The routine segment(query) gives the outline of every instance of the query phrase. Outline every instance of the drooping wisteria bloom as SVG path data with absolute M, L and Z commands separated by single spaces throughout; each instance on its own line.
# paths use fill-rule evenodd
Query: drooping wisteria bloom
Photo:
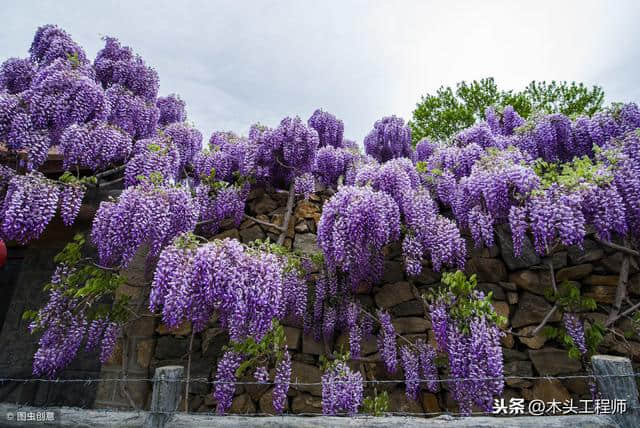
M 150 243 L 150 256 L 157 256 L 163 247 L 170 243 L 175 236 L 194 229 L 198 216 L 197 208 L 191 196 L 185 189 L 178 187 L 162 188 L 146 183 L 125 190 L 115 202 L 106 201 L 101 203 L 94 219 L 91 235 L 92 242 L 96 245 L 101 265 L 125 267 L 130 263 L 139 247 L 145 243 Z
M 263 383 L 267 383 L 269 380 L 269 374 L 267 368 L 264 366 L 259 366 L 254 372 L 254 379 L 258 382 Z
M 336 186 L 340 177 L 346 175 L 347 170 L 354 159 L 354 155 L 349 150 L 341 148 L 336 148 L 332 146 L 326 146 L 320 148 L 317 153 L 313 170 L 314 174 L 319 178 L 322 183 L 328 186 Z
M 36 67 L 29 59 L 13 58 L 9 58 L 0 65 L 0 91 L 6 91 L 10 94 L 15 94 L 24 91 L 28 89 L 36 72 Z
M 133 155 L 130 161 L 126 165 L 124 176 L 124 183 L 127 188 L 149 180 L 155 181 L 154 176 L 159 178 L 162 183 L 166 183 L 175 182 L 180 174 L 181 158 L 179 149 L 172 139 L 167 137 L 163 138 L 159 137 L 150 139 L 140 140 L 136 143 L 133 149 Z
M 66 226 L 71 226 L 74 222 L 80 210 L 85 193 L 85 188 L 81 185 L 65 185 L 60 192 L 60 211 L 63 222 Z
M 28 175 L 14 175 L 9 182 L 0 216 L 0 231 L 4 240 L 14 240 L 20 243 L 25 244 L 40 237 L 55 214 L 58 205 L 59 189 L 54 183 L 38 173 L 33 173 Z
M 343 147 L 343 136 L 344 126 L 343 122 L 330 113 L 329 113 L 317 108 L 308 120 L 308 125 L 317 131 L 319 138 L 319 147 L 330 146 L 337 148 Z
M 322 376 L 322 406 L 323 414 L 328 415 L 335 415 L 345 413 L 350 416 L 357 414 L 358 408 L 362 405 L 363 393 L 363 381 L 362 374 L 358 371 L 352 371 L 350 367 L 343 361 L 336 361 L 330 365 Z
M 155 136 L 157 128 L 160 112 L 154 103 L 146 101 L 143 97 L 137 96 L 127 88 L 119 84 L 115 84 L 107 89 L 104 93 L 107 100 L 111 108 L 108 117 L 108 122 L 117 126 L 129 134 L 135 139 L 149 138 Z
M 153 68 L 146 66 L 142 58 L 134 54 L 131 47 L 121 46 L 118 40 L 112 37 L 105 37 L 105 47 L 98 52 L 94 65 L 97 79 L 101 82 L 104 87 L 108 88 L 114 85 L 121 85 L 133 93 L 133 94 L 142 98 L 147 102 L 155 102 L 159 86 L 159 82 L 157 73 Z
M 397 370 L 397 360 L 396 337 L 395 329 L 391 321 L 391 317 L 388 312 L 379 309 L 377 313 L 380 324 L 380 331 L 378 337 L 378 349 L 388 372 L 392 373 Z
M 244 358 L 238 353 L 230 350 L 224 353 L 224 355 L 218 360 L 215 381 L 216 382 L 213 396 L 217 402 L 216 413 L 223 414 L 230 408 L 235 390 L 236 375 L 236 371 Z
M 401 157 L 412 158 L 411 139 L 411 131 L 409 126 L 405 125 L 404 120 L 395 116 L 389 116 L 381 119 L 375 122 L 373 130 L 365 137 L 364 144 L 366 153 L 380 162 L 385 162 L 391 159 Z
M 62 134 L 59 147 L 63 155 L 63 167 L 68 170 L 74 167 L 87 168 L 94 170 L 105 169 L 111 165 L 123 162 L 129 157 L 132 149 L 132 137 L 116 126 L 97 120 L 87 123 L 70 125 Z
M 382 274 L 382 247 L 396 240 L 399 236 L 400 222 L 398 206 L 391 196 L 382 192 L 377 192 L 368 187 L 343 186 L 324 206 L 318 229 L 318 243 L 324 252 L 327 263 L 333 268 L 339 268 L 350 275 L 351 284 L 356 288 L 362 280 L 370 284 L 379 280 Z
M 283 412 L 286 406 L 287 398 L 287 393 L 289 388 L 291 376 L 291 360 L 290 353 L 285 348 L 284 356 L 277 366 L 274 382 L 275 385 L 272 393 L 273 397 L 272 403 L 275 411 L 279 414 Z
M 574 344 L 580 352 L 584 356 L 587 352 L 585 335 L 583 323 L 578 314 L 570 312 L 565 312 L 562 319 L 565 329 L 567 333 L 571 338 Z
M 175 122 L 177 123 L 172 123 L 165 127 L 163 131 L 166 136 L 170 137 L 173 144 L 177 147 L 180 157 L 180 161 L 179 170 L 183 170 L 185 166 L 191 163 L 194 157 L 202 148 L 202 135 L 199 130 L 196 129 L 184 122 Z
M 186 119 L 186 112 L 185 110 L 186 104 L 177 94 L 171 94 L 166 97 L 158 97 L 156 104 L 160 111 L 159 125 L 164 126 L 177 122 L 184 122 Z
M 202 183 L 195 188 L 195 195 L 199 208 L 199 219 L 203 223 L 201 227 L 207 233 L 212 235 L 218 232 L 222 222 L 226 219 L 232 219 L 237 228 L 243 219 L 247 194 L 246 188 L 239 188 L 236 186 L 229 185 L 219 188 L 213 188 L 207 184 Z
M 75 58 L 79 64 L 84 65 L 88 63 L 85 52 L 77 43 L 73 41 L 70 35 L 55 25 L 46 25 L 38 28 L 29 51 L 31 55 L 31 60 L 37 63 L 41 66 L 47 65 L 58 59 L 62 59 Z

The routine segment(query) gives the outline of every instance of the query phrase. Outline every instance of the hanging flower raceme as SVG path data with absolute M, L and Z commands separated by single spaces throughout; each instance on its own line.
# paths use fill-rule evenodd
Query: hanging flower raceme
M 198 247 L 191 236 L 181 236 L 165 249 L 160 256 L 152 285 L 150 308 L 154 311 L 162 310 L 164 323 L 170 327 L 178 326 L 185 319 L 191 321 L 196 331 L 203 330 L 215 310 L 219 312 L 221 324 L 228 329 L 231 339 L 237 342 L 249 337 L 259 340 L 270 330 L 272 319 L 282 319 L 286 314 L 286 300 L 283 294 L 285 287 L 284 283 L 283 262 L 276 255 L 257 250 L 247 249 L 233 239 L 217 240 Z
M 31 60 L 41 66 L 45 66 L 51 63 L 57 59 L 75 58 L 78 63 L 84 65 L 88 64 L 85 52 L 77 43 L 73 41 L 70 35 L 63 30 L 54 25 L 46 25 L 38 28 L 29 51 L 31 55 Z
M 346 149 L 338 148 L 328 145 L 319 149 L 316 155 L 315 164 L 313 170 L 314 173 L 324 185 L 333 187 L 337 185 L 339 177 L 346 175 L 347 170 L 354 159 L 353 153 Z
M 180 152 L 177 146 L 171 138 L 163 137 L 157 138 L 146 139 L 137 141 L 133 149 L 133 156 L 126 166 L 124 176 L 124 183 L 126 187 L 134 186 L 142 182 L 151 180 L 157 184 L 174 182 L 179 178 L 181 162 Z
M 460 411 L 463 415 L 470 415 L 473 404 L 488 412 L 492 411 L 493 397 L 501 395 L 504 387 L 502 350 L 500 340 L 503 334 L 497 324 L 503 321 L 496 315 L 484 294 L 474 289 L 476 285 L 475 276 L 467 280 L 462 272 L 458 271 L 454 274 L 444 273 L 442 281 L 448 287 L 431 296 L 430 315 L 439 351 L 447 353 L 451 381 L 448 384 L 453 398 L 458 403 Z M 432 356 L 424 359 L 433 361 Z
M 91 238 L 97 248 L 101 266 L 125 267 L 130 263 L 140 246 L 146 243 L 150 243 L 150 257 L 158 256 L 163 247 L 169 244 L 175 236 L 194 229 L 198 218 L 198 209 L 189 192 L 182 187 L 159 187 L 147 182 L 125 190 L 116 201 L 102 202 L 95 216 L 92 229 Z
M 105 169 L 111 165 L 124 162 L 130 155 L 132 148 L 132 137 L 115 126 L 102 121 L 95 121 L 72 125 L 64 130 L 60 140 L 60 150 L 63 155 L 63 167 L 68 170 L 74 167 L 87 168 L 95 171 Z
M 177 94 L 171 94 L 166 97 L 157 97 L 156 105 L 160 111 L 159 126 L 165 126 L 177 122 L 183 122 L 187 119 L 185 110 L 186 104 Z
M 215 182 L 212 184 L 206 183 L 202 183 L 196 187 L 195 193 L 200 212 L 199 217 L 202 229 L 208 234 L 212 235 L 218 232 L 222 222 L 226 219 L 231 219 L 236 227 L 240 225 L 243 219 L 246 199 L 248 192 L 248 186 L 243 186 L 229 185 L 225 182 Z
M 422 138 L 416 145 L 414 159 L 417 162 L 423 162 L 428 160 L 433 154 L 436 150 L 437 144 L 428 140 L 427 138 Z
M 386 367 L 387 371 L 391 373 L 395 372 L 397 369 L 397 359 L 396 336 L 395 328 L 392 323 L 390 314 L 387 312 L 382 310 L 378 310 L 377 314 L 380 325 L 380 331 L 378 337 L 378 348 Z
M 584 326 L 582 321 L 577 313 L 569 312 L 565 312 L 562 319 L 565 329 L 567 333 L 582 356 L 583 356 L 587 353 L 587 349 L 585 335 Z
M 118 40 L 112 37 L 105 37 L 105 47 L 98 52 L 94 65 L 97 79 L 101 82 L 104 87 L 108 88 L 114 85 L 121 85 L 131 91 L 135 96 L 139 96 L 147 102 L 155 102 L 158 90 L 159 84 L 157 72 L 152 67 L 147 67 L 143 60 L 139 56 L 134 54 L 131 48 L 126 46 L 121 46 Z
M 146 101 L 144 98 L 137 96 L 124 86 L 115 83 L 104 92 L 109 104 L 111 108 L 108 118 L 108 122 L 117 126 L 129 134 L 135 139 L 151 138 L 155 136 L 157 128 L 160 112 L 154 103 Z
M 6 91 L 10 94 L 14 94 L 19 93 L 28 89 L 36 72 L 36 66 L 28 59 L 10 58 L 0 65 L 0 92 Z
M 373 130 L 365 137 L 364 144 L 366 153 L 380 162 L 385 162 L 391 159 L 403 157 L 412 159 L 411 136 L 411 131 L 409 127 L 405 125 L 404 120 L 395 116 L 389 116 L 381 119 L 375 122 Z
M 330 146 L 337 148 L 343 147 L 343 136 L 344 126 L 343 122 L 330 113 L 329 113 L 317 108 L 308 120 L 308 126 L 316 130 L 319 137 L 319 147 Z
M 357 414 L 358 410 L 362 403 L 363 395 L 363 381 L 362 374 L 358 371 L 352 371 L 345 361 L 337 360 L 329 364 L 321 378 L 322 382 L 322 404 L 323 414 L 328 415 L 335 415 L 345 413 L 350 416 Z
M 393 198 L 385 193 L 375 191 L 369 187 L 344 186 L 324 205 L 322 215 L 318 227 L 318 244 L 324 252 L 326 263 L 333 269 L 339 268 L 350 276 L 351 285 L 356 288 L 361 281 L 371 284 L 381 279 L 383 262 L 381 249 L 385 246 L 399 238 L 400 220 L 398 207 Z
M 194 157 L 202 148 L 202 135 L 199 130 L 196 129 L 184 122 L 176 122 L 169 125 L 163 129 L 164 134 L 170 138 L 173 144 L 177 147 L 180 157 L 180 161 L 179 170 L 182 171 L 186 166 L 192 162 Z
M 59 189 L 56 184 L 39 173 L 33 173 L 26 175 L 14 175 L 9 181 L 0 216 L 1 233 L 5 241 L 13 240 L 25 244 L 40 237 L 55 214 L 58 205 Z

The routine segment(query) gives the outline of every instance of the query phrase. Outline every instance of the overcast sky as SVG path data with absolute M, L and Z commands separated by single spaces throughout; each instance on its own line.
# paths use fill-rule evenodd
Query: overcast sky
M 1 1 L 0 8 L 0 60 L 13 56 L 26 56 L 37 26 L 50 23 L 63 27 L 93 58 L 102 45 L 101 36 L 112 35 L 141 55 L 160 74 L 160 94 L 177 93 L 187 102 L 188 117 L 208 137 L 213 130 L 229 130 L 245 134 L 253 122 L 274 126 L 287 115 L 300 115 L 305 121 L 316 107 L 326 109 L 345 121 L 345 136 L 360 142 L 378 118 L 395 113 L 407 120 L 421 95 L 455 82 L 493 76 L 502 89 L 521 89 L 531 80 L 574 80 L 603 86 L 609 101 L 640 101 L 640 2 L 636 1 L 397 1 L 132 1 Z

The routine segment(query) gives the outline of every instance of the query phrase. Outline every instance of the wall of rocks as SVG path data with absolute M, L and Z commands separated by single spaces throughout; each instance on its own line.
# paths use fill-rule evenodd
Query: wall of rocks
M 493 292 L 495 310 L 509 319 L 506 327 L 517 333 L 528 334 L 540 322 L 553 305 L 545 297 L 545 289 L 551 286 L 549 262 L 553 264 L 558 283 L 564 280 L 573 281 L 585 296 L 591 296 L 600 304 L 609 304 L 613 301 L 623 254 L 600 246 L 588 238 L 582 250 L 574 247 L 561 249 L 550 259 L 542 259 L 536 255 L 530 242 L 525 242 L 524 255 L 517 259 L 513 255 L 510 232 L 507 226 L 498 230 L 496 247 L 476 250 L 469 238 L 466 272 L 477 275 L 480 289 Z M 376 308 L 387 308 L 393 315 L 393 323 L 397 331 L 410 340 L 423 338 L 435 345 L 433 334 L 422 304 L 415 296 L 440 285 L 440 274 L 434 272 L 426 261 L 422 274 L 416 278 L 407 278 L 404 273 L 400 248 L 396 246 L 387 249 L 383 282 L 369 293 L 358 294 L 358 299 L 373 312 Z M 532 338 L 523 338 L 508 334 L 502 340 L 506 376 L 566 376 L 585 373 L 581 362 L 570 358 L 562 345 L 539 334 Z M 530 400 L 536 398 L 544 401 L 589 398 L 588 386 L 584 379 L 532 380 L 511 379 L 506 381 L 505 398 L 520 397 Z M 308 383 L 320 382 L 319 356 L 324 352 L 324 345 L 307 336 L 297 326 L 285 326 L 289 349 L 293 352 L 293 381 Z M 285 243 L 288 247 L 307 251 L 316 251 L 316 231 L 323 200 L 331 195 L 320 193 L 297 203 Z M 192 357 L 191 377 L 213 379 L 217 361 L 228 338 L 213 320 L 204 333 L 195 335 Z M 419 402 L 406 399 L 403 384 L 377 384 L 377 391 L 388 390 L 391 411 L 412 413 L 453 411 L 457 408 L 444 387 L 437 395 L 422 390 Z M 171 364 L 186 364 L 191 327 L 187 323 L 173 332 L 160 325 L 156 328 L 157 341 L 150 368 Z M 238 386 L 230 412 L 236 413 L 273 413 L 271 390 L 266 386 Z M 269 193 L 258 191 L 252 193 L 246 208 L 249 214 L 265 221 L 280 225 L 286 208 L 286 193 Z M 616 326 L 618 335 L 611 333 L 606 336 L 600 352 L 629 356 L 636 364 L 640 363 L 640 337 L 633 335 L 623 338 L 622 333 L 632 331 L 629 320 L 621 320 Z M 321 413 L 321 386 L 291 386 L 287 411 L 295 413 Z M 375 337 L 364 340 L 362 351 L 368 362 L 353 363 L 353 368 L 361 371 L 365 379 L 403 379 L 401 368 L 396 374 L 388 374 L 377 354 Z M 230 228 L 220 233 L 218 237 L 234 237 L 246 242 L 269 237 L 275 240 L 278 232 L 247 219 L 239 228 Z M 210 383 L 191 384 L 189 406 L 192 411 L 211 411 L 216 408 Z M 629 290 L 635 296 L 640 296 L 640 276 L 637 265 L 632 263 Z M 605 320 L 606 312 L 585 313 L 586 320 Z M 336 350 L 341 344 L 348 350 L 348 338 L 343 334 L 332 345 Z M 559 325 L 561 316 L 557 314 L 549 325 Z M 364 392 L 368 395 L 374 391 L 371 386 Z
M 187 366 L 191 328 L 187 322 L 174 330 L 167 329 L 145 310 L 147 297 L 144 291 L 151 279 L 144 267 L 144 251 L 126 273 L 128 284 L 117 291 L 129 295 L 139 304 L 144 316 L 133 322 L 119 341 L 111 360 L 100 367 L 95 353 L 81 354 L 63 374 L 63 378 L 102 377 L 105 381 L 93 386 L 53 384 L 39 383 L 4 383 L 0 389 L 0 400 L 9 402 L 130 408 L 132 403 L 139 408 L 148 408 L 151 386 L 147 381 L 113 382 L 113 378 L 150 379 L 156 367 L 177 364 Z M 574 281 L 585 295 L 604 305 L 613 302 L 623 255 L 587 238 L 583 249 L 573 248 L 559 249 L 550 260 L 536 257 L 530 242 L 526 241 L 523 256 L 515 260 L 508 227 L 497 230 L 497 245 L 489 249 L 475 249 L 469 238 L 466 272 L 477 274 L 480 289 L 493 292 L 495 309 L 510 320 L 505 327 L 522 334 L 528 333 L 541 321 L 552 305 L 544 296 L 552 281 L 546 263 L 553 263 L 557 281 Z M 53 256 L 79 231 L 87 231 L 98 202 L 118 190 L 93 195 L 83 207 L 79 221 L 71 230 L 54 221 L 41 240 L 21 250 L 24 262 L 11 273 L 11 296 L 0 336 L 0 374 L 4 377 L 30 377 L 33 354 L 37 346 L 37 337 L 29 335 L 21 312 L 41 306 L 46 296 L 41 291 L 42 284 L 48 281 L 53 270 Z M 422 304 L 415 296 L 440 285 L 440 274 L 433 272 L 426 261 L 421 275 L 416 278 L 405 277 L 399 245 L 386 248 L 385 271 L 382 283 L 357 297 L 368 309 L 385 308 L 392 312 L 395 329 L 409 340 L 422 338 L 434 343 L 433 333 Z M 570 359 L 562 345 L 539 334 L 531 339 L 508 335 L 502 339 L 506 376 L 563 376 L 585 373 L 581 362 Z M 589 393 L 584 379 L 536 381 L 513 379 L 506 382 L 505 397 L 539 398 L 543 401 L 588 398 Z M 286 246 L 304 251 L 317 251 L 316 234 L 322 203 L 330 194 L 318 193 L 296 204 L 285 242 Z M 295 326 L 284 326 L 293 361 L 293 381 L 308 383 L 320 382 L 319 357 L 326 348 Z M 190 378 L 213 380 L 217 362 L 229 337 L 213 318 L 206 330 L 194 336 Z M 456 407 L 444 387 L 437 395 L 422 390 L 419 401 L 407 400 L 403 384 L 377 384 L 377 391 L 388 390 L 392 411 L 413 413 L 455 411 Z M 247 213 L 261 220 L 280 225 L 284 217 L 287 193 L 257 191 L 251 193 L 247 206 Z M 633 333 L 630 321 L 623 319 L 615 326 L 617 331 L 606 336 L 600 352 L 629 356 L 636 365 L 640 364 L 640 337 Z M 269 386 L 238 386 L 231 410 L 235 413 L 273 413 L 271 391 Z M 287 411 L 295 413 L 321 413 L 321 386 L 291 386 Z M 369 380 L 403 379 L 402 371 L 389 375 L 377 355 L 375 337 L 364 340 L 362 351 L 367 361 L 353 364 Z M 246 219 L 237 229 L 230 224 L 219 233 L 218 238 L 233 237 L 245 242 L 266 238 L 277 239 L 278 231 Z M 193 411 L 211 411 L 215 409 L 211 383 L 195 382 L 190 385 L 189 408 Z M 631 262 L 629 290 L 633 296 L 640 297 L 640 273 L 637 265 Z M 605 320 L 606 312 L 585 313 L 586 320 Z M 341 335 L 330 347 L 347 346 L 347 335 Z M 559 325 L 560 315 L 553 318 L 551 325 Z M 373 388 L 367 388 L 365 394 L 371 394 Z

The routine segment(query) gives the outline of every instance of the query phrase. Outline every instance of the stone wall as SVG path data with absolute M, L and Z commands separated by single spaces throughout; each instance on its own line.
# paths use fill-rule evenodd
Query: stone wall
M 557 252 L 551 260 L 542 260 L 534 254 L 531 243 L 526 241 L 523 257 L 514 259 L 508 227 L 497 230 L 497 246 L 489 249 L 475 249 L 469 238 L 467 273 L 477 273 L 480 289 L 493 292 L 495 309 L 509 319 L 507 326 L 517 333 L 527 333 L 537 325 L 551 307 L 543 292 L 551 285 L 547 261 L 553 263 L 558 281 L 574 281 L 585 295 L 593 297 L 598 303 L 611 304 L 614 294 L 623 254 L 598 246 L 592 239 L 587 239 L 583 250 L 571 247 Z M 151 385 L 147 382 L 129 382 L 126 393 L 122 388 L 123 383 L 106 380 L 124 377 L 123 366 L 129 378 L 152 378 L 155 367 L 178 364 L 186 367 L 191 329 L 187 322 L 174 330 L 168 330 L 153 317 L 144 316 L 128 327 L 126 339 L 120 338 L 111 360 L 100 367 L 95 353 L 81 354 L 63 374 L 63 378 L 102 377 L 105 381 L 96 386 L 35 383 L 22 384 L 4 383 L 0 389 L 0 401 L 39 404 L 127 408 L 133 403 L 138 408 L 148 408 Z M 53 271 L 53 256 L 79 231 L 87 231 L 98 201 L 115 191 L 93 196 L 83 207 L 81 218 L 74 228 L 65 228 L 57 221 L 51 225 L 43 238 L 22 250 L 24 261 L 12 274 L 12 296 L 0 338 L 0 377 L 31 377 L 32 356 L 37 347 L 37 337 L 29 335 L 21 318 L 23 310 L 41 306 L 46 297 L 41 288 Z M 422 338 L 434 343 L 433 334 L 421 302 L 415 299 L 416 294 L 439 286 L 440 274 L 433 272 L 425 260 L 422 274 L 416 278 L 407 278 L 404 273 L 400 248 L 396 245 L 386 249 L 384 281 L 371 291 L 357 296 L 361 303 L 372 311 L 381 306 L 392 312 L 395 329 L 410 340 Z M 541 335 L 528 339 L 508 335 L 502 340 L 506 375 L 525 376 L 560 376 L 584 373 L 581 362 L 569 359 L 562 344 L 546 339 Z M 505 397 L 541 398 L 546 401 L 584 398 L 590 395 L 582 378 L 562 381 L 507 380 Z M 307 201 L 299 201 L 296 205 L 285 243 L 288 247 L 308 251 L 317 251 L 316 232 L 323 201 L 331 195 L 319 192 Z M 285 326 L 288 345 L 293 357 L 293 381 L 307 383 L 320 382 L 319 356 L 324 352 L 324 345 L 303 334 L 297 326 Z M 195 335 L 192 350 L 191 377 L 213 380 L 217 361 L 229 337 L 213 319 L 207 329 Z M 404 393 L 404 384 L 377 384 L 378 391 L 388 390 L 392 411 L 419 412 L 455 411 L 455 406 L 445 389 L 436 394 L 422 391 L 419 402 L 408 400 Z M 281 225 L 285 210 L 287 193 L 268 193 L 258 190 L 251 193 L 246 211 L 261 220 Z M 238 386 L 231 410 L 236 413 L 273 413 L 270 387 Z M 636 364 L 640 362 L 640 339 L 636 334 L 623 339 L 622 333 L 632 331 L 629 320 L 622 320 L 616 325 L 619 335 L 607 334 L 600 352 L 629 356 Z M 402 379 L 402 371 L 389 375 L 378 357 L 374 337 L 363 342 L 362 353 L 369 361 L 352 365 L 367 379 Z M 291 387 L 288 411 L 296 413 L 321 413 L 321 388 L 317 386 Z M 144 268 L 144 252 L 139 252 L 137 261 L 125 272 L 129 283 L 117 292 L 129 294 L 146 309 L 147 296 L 143 291 L 151 278 Z M 279 231 L 247 220 L 237 228 L 230 226 L 219 233 L 218 238 L 231 237 L 247 242 L 267 237 L 276 240 Z M 212 411 L 215 407 L 210 382 L 191 383 L 189 404 L 192 411 Z M 640 296 L 640 276 L 637 265 L 632 262 L 629 289 L 633 296 Z M 604 312 L 584 314 L 587 320 L 605 319 Z M 347 336 L 341 335 L 330 347 L 347 346 Z M 551 325 L 560 323 L 557 315 Z
M 615 294 L 622 254 L 599 246 L 593 240 L 587 239 L 583 250 L 571 247 L 556 252 L 551 260 L 539 258 L 533 251 L 531 242 L 526 242 L 522 258 L 514 259 L 510 231 L 507 227 L 498 229 L 496 246 L 489 249 L 475 249 L 469 238 L 466 272 L 477 274 L 480 289 L 493 292 L 495 310 L 509 319 L 505 328 L 512 328 L 514 332 L 527 334 L 540 322 L 552 305 L 544 296 L 545 289 L 551 286 L 550 272 L 545 263 L 553 262 L 558 282 L 565 280 L 574 281 L 586 296 L 592 296 L 598 303 L 610 304 Z M 404 274 L 400 247 L 394 246 L 387 249 L 384 280 L 369 293 L 358 294 L 358 299 L 373 312 L 376 308 L 387 308 L 393 315 L 393 323 L 397 331 L 410 340 L 423 338 L 435 345 L 433 334 L 422 304 L 415 296 L 440 285 L 440 275 L 432 270 L 426 260 L 422 274 L 416 278 L 408 278 Z M 585 373 L 580 361 L 570 359 L 563 345 L 547 339 L 541 334 L 529 339 L 508 334 L 502 340 L 506 375 L 521 376 L 559 376 Z M 506 380 L 505 397 L 539 398 L 545 401 L 588 398 L 590 394 L 584 379 L 563 380 Z M 311 383 L 320 381 L 319 357 L 324 351 L 324 345 L 305 335 L 299 327 L 285 326 L 289 349 L 293 352 L 293 382 Z M 316 230 L 323 200 L 330 195 L 318 193 L 308 201 L 297 202 L 285 245 L 305 251 L 316 251 Z M 195 335 L 192 357 L 191 377 L 213 380 L 217 360 L 229 338 L 214 321 L 203 333 Z M 456 407 L 446 390 L 434 394 L 423 391 L 419 401 L 407 400 L 403 384 L 377 384 L 378 391 L 388 390 L 392 412 L 424 412 L 455 411 Z M 157 340 L 150 368 L 172 364 L 186 365 L 190 327 L 186 324 L 175 331 L 168 330 L 161 325 L 156 329 Z M 273 413 L 270 387 L 238 386 L 231 409 L 232 413 Z M 248 213 L 264 221 L 281 224 L 287 194 L 268 194 L 258 191 L 252 193 L 247 205 Z M 389 375 L 377 355 L 375 337 L 364 340 L 361 353 L 370 361 L 352 365 L 367 379 L 402 379 L 402 370 Z M 321 386 L 291 386 L 288 411 L 295 413 L 321 413 Z M 640 339 L 636 334 L 625 341 L 612 334 L 607 334 L 601 350 L 605 353 L 627 355 L 636 363 L 640 362 Z M 276 240 L 277 232 L 247 219 L 239 228 L 224 229 L 217 237 L 232 237 L 248 242 L 268 236 Z M 212 411 L 215 407 L 210 383 L 195 383 L 190 388 L 190 410 L 195 411 Z M 630 293 L 640 296 L 640 276 L 637 265 L 631 264 Z M 331 346 L 348 348 L 348 339 L 343 333 Z M 587 320 L 603 320 L 607 315 L 597 312 L 585 314 Z M 620 333 L 631 330 L 628 320 L 623 320 L 616 327 Z M 557 314 L 550 325 L 558 325 L 561 317 Z M 365 394 L 371 394 L 373 387 L 365 389 Z

